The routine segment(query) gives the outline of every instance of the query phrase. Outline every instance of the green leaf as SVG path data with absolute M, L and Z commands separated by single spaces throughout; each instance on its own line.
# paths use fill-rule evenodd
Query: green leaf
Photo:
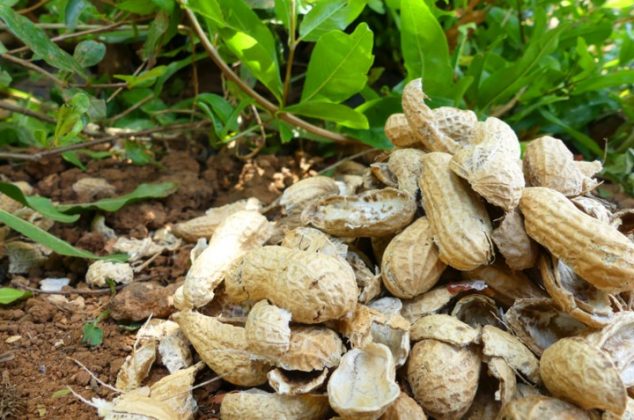
M 67 213 L 75 213 L 88 210 L 99 210 L 109 212 L 115 212 L 124 206 L 138 201 L 150 198 L 163 198 L 168 196 L 175 192 L 178 187 L 174 183 L 166 182 L 165 183 L 141 184 L 133 191 L 127 194 L 116 197 L 103 199 L 90 203 L 62 204 L 57 206 L 58 210 Z
M 46 218 L 59 222 L 66 223 L 71 223 L 76 221 L 80 217 L 72 215 L 67 215 L 58 210 L 49 198 L 38 196 L 25 196 L 22 192 L 16 185 L 5 182 L 0 182 L 0 192 L 6 195 L 12 199 L 36 211 Z
M 343 30 L 358 17 L 367 3 L 367 0 L 321 0 L 315 4 L 308 14 L 306 14 L 299 27 L 300 39 L 306 41 L 317 41 L 325 34 L 336 29 Z
M 27 46 L 40 58 L 50 65 L 56 68 L 78 74 L 85 78 L 88 78 L 87 73 L 75 59 L 50 40 L 46 33 L 27 18 L 18 14 L 9 7 L 5 5 L 0 5 L 0 17 L 5 23 L 10 31 L 22 42 Z
M 8 87 L 11 83 L 13 79 L 9 73 L 3 69 L 0 68 L 0 87 Z
M 98 256 L 88 251 L 76 248 L 59 238 L 52 235 L 40 228 L 3 210 L 0 209 L 0 222 L 4 223 L 12 229 L 36 242 L 49 248 L 58 254 L 68 256 L 88 259 L 92 259 L 116 261 L 122 262 L 127 260 L 126 254 L 114 254 L 107 256 Z
M 71 394 L 71 390 L 67 387 L 65 388 L 63 388 L 56 391 L 51 395 L 51 398 L 55 399 L 63 397 L 68 395 Z
M 292 2 L 295 0 L 275 0 L 275 12 L 277 19 L 281 21 L 282 24 L 286 29 L 288 33 L 290 30 L 290 26 L 292 10 Z
M 86 94 L 79 92 L 74 95 L 69 102 L 61 106 L 57 113 L 57 122 L 54 133 L 54 143 L 57 145 L 64 144 L 75 139 L 84 127 L 86 122 L 84 116 L 90 106 L 90 98 Z
M 66 6 L 65 11 L 65 15 L 64 19 L 65 23 L 72 32 L 75 28 L 79 18 L 82 12 L 87 5 L 85 0 L 69 0 Z
M 175 5 L 175 1 L 173 0 L 152 0 L 150 1 L 160 9 L 168 13 L 169 14 L 173 13 Z
M 81 160 L 80 156 L 79 155 L 76 151 L 69 151 L 61 154 L 62 158 L 68 162 L 74 165 L 84 171 L 86 170 L 86 167 Z
M 304 102 L 285 108 L 285 111 L 303 116 L 320 119 L 333 122 L 346 127 L 361 129 L 367 129 L 369 126 L 367 118 L 361 113 L 345 105 L 314 101 L 312 102 Z
M 0 289 L 0 304 L 6 305 L 25 298 L 31 297 L 32 293 L 28 291 L 15 289 L 13 288 L 8 288 L 4 287 Z
M 152 85 L 155 81 L 165 73 L 167 66 L 163 65 L 154 67 L 150 70 L 143 72 L 139 76 L 127 75 L 119 75 L 115 74 L 114 77 L 121 80 L 125 81 L 128 85 L 129 88 L 142 87 L 148 87 Z
M 422 76 L 424 91 L 433 98 L 437 96 L 450 97 L 453 71 L 451 64 L 447 40 L 439 23 L 423 0 L 401 0 L 401 51 L 403 55 L 408 81 Z
M 373 34 L 366 23 L 360 23 L 352 34 L 347 34 L 338 30 L 332 31 L 321 37 L 315 46 L 309 62 L 301 98 L 301 102 L 324 101 L 341 102 L 363 89 L 367 82 L 367 74 L 375 58 L 372 54 Z
M 83 332 L 82 339 L 82 344 L 92 347 L 100 346 L 103 342 L 104 333 L 103 329 L 98 326 L 95 322 L 88 322 L 84 324 L 82 331 Z
M 91 40 L 84 40 L 76 45 L 73 56 L 82 67 L 90 67 L 95 65 L 102 61 L 106 52 L 106 47 L 103 43 Z
M 156 9 L 156 5 L 152 1 L 148 2 L 147 0 L 125 0 L 121 2 L 117 2 L 116 7 L 122 10 L 136 14 L 142 15 L 146 15 L 154 13 Z
M 160 11 L 155 17 L 151 23 L 148 30 L 147 37 L 142 49 L 142 58 L 145 60 L 155 57 L 160 49 L 162 36 L 169 30 L 170 17 L 168 13 L 164 11 Z
M 218 26 L 220 34 L 229 50 L 253 73 L 256 78 L 268 88 L 279 101 L 281 100 L 282 84 L 280 75 L 276 44 L 271 32 L 244 0 L 188 0 L 185 6 L 212 20 L 214 25 Z
M 581 94 L 586 92 L 595 91 L 611 87 L 616 87 L 628 84 L 634 84 L 634 70 L 621 70 L 603 75 L 599 75 L 585 79 L 576 83 L 576 84 L 572 91 L 573 95 Z

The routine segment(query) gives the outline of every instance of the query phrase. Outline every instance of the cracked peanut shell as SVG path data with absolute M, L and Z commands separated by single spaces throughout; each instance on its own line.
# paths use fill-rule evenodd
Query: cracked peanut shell
M 519 209 L 516 208 L 505 214 L 504 218 L 498 227 L 493 230 L 492 239 L 505 260 L 507 266 L 513 270 L 519 271 L 534 267 L 536 264 L 539 253 L 537 244 L 529 237 L 524 228 L 524 221 Z
M 258 389 L 228 393 L 223 398 L 220 409 L 220 420 L 239 420 L 250 419 L 255 420 L 288 419 L 322 420 L 330 410 L 328 404 L 328 397 L 324 395 L 310 394 L 291 396 L 265 392 Z
M 266 360 L 272 361 L 276 360 L 285 352 L 289 350 L 290 344 L 291 329 L 289 325 L 291 318 L 291 314 L 287 311 L 274 305 L 269 304 L 265 299 L 255 304 L 251 309 L 248 314 L 245 326 L 245 334 L 250 349 L 256 354 Z

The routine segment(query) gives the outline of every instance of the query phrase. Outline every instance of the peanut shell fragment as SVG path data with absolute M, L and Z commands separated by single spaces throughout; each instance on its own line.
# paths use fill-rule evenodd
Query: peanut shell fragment
M 251 419 L 255 420 L 290 419 L 322 420 L 329 411 L 328 398 L 323 395 L 309 394 L 293 396 L 276 394 L 255 389 L 251 390 L 228 393 L 223 398 L 220 410 L 220 420 L 238 420 Z
M 419 143 L 419 141 L 412 131 L 405 115 L 401 113 L 397 113 L 389 116 L 385 124 L 384 130 L 387 137 L 395 146 L 402 147 L 413 147 Z
M 483 355 L 490 357 L 500 357 L 513 369 L 521 373 L 533 383 L 539 383 L 539 361 L 527 347 L 516 337 L 505 331 L 490 325 L 485 325 L 482 330 Z
M 384 414 L 380 418 L 380 420 L 428 420 L 422 408 L 415 400 L 402 391 L 396 401 L 388 407 Z
M 498 415 L 498 419 L 509 420 L 532 420 L 553 419 L 589 420 L 594 419 L 590 414 L 567 402 L 554 398 L 543 396 L 529 396 L 510 401 L 504 405 Z
M 255 354 L 262 357 L 266 360 L 275 360 L 290 348 L 290 342 L 291 330 L 289 325 L 291 318 L 291 314 L 285 310 L 269 304 L 265 299 L 255 304 L 249 312 L 245 326 L 245 332 L 247 341 L 250 348 Z
M 534 267 L 536 264 L 539 253 L 537 245 L 527 234 L 524 228 L 524 223 L 522 215 L 517 208 L 516 208 L 505 214 L 504 218 L 498 227 L 493 230 L 492 239 L 505 260 L 507 266 L 513 270 L 519 271 Z
M 319 326 L 310 327 L 306 326 L 297 326 L 292 328 L 290 342 L 289 350 L 280 356 L 275 362 L 276 366 L 289 371 L 299 371 L 304 372 L 319 371 L 338 366 L 342 355 L 345 351 L 345 347 L 339 335 L 331 329 Z

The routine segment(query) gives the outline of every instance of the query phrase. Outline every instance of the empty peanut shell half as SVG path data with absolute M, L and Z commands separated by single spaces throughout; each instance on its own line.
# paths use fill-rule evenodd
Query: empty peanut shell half
M 545 297 L 545 293 L 534 284 L 526 275 L 521 272 L 513 272 L 506 267 L 500 264 L 487 265 L 462 274 L 467 279 L 484 281 L 489 288 L 494 292 L 494 299 L 506 305 L 511 305 L 516 299 L 538 297 Z
M 290 342 L 291 330 L 289 324 L 292 316 L 289 312 L 274 305 L 270 305 L 266 300 L 262 300 L 254 305 L 248 315 L 245 327 L 246 338 L 249 346 L 252 351 L 266 360 L 275 360 L 290 348 Z
M 339 364 L 341 357 L 345 350 L 344 344 L 338 334 L 329 328 L 321 327 L 296 326 L 292 328 L 289 350 L 279 357 L 275 364 L 279 367 L 291 371 L 300 371 L 304 372 L 317 371 L 321 371 L 327 368 L 335 367 Z
M 530 396 L 513 400 L 504 405 L 498 416 L 499 419 L 510 420 L 532 420 L 553 419 L 590 420 L 595 418 L 585 411 L 567 402 L 554 398 L 543 396 Z
M 354 196 L 339 196 L 326 198 L 306 208 L 302 215 L 302 221 L 335 236 L 350 236 L 354 237 L 365 236 L 385 236 L 396 232 L 409 224 L 413 219 L 416 209 L 416 203 L 413 196 L 405 192 L 392 188 L 385 188 L 378 190 L 370 190 Z
M 420 144 L 418 139 L 414 135 L 404 114 L 400 113 L 396 113 L 389 116 L 385 124 L 384 130 L 387 137 L 395 146 L 402 147 L 411 147 Z
M 339 366 L 333 373 L 328 383 L 328 396 L 331 407 L 340 415 L 344 417 L 352 417 L 362 419 L 374 419 L 380 416 L 398 397 L 401 391 L 395 380 L 395 367 L 391 352 L 385 345 L 372 343 L 361 349 L 352 349 L 344 355 Z
M 433 339 L 460 347 L 475 343 L 479 340 L 479 330 L 474 328 L 452 316 L 444 314 L 431 314 L 419 319 L 412 325 L 410 333 L 413 341 L 428 339 Z
M 135 389 L 141 386 L 142 381 L 147 377 L 156 358 L 156 351 L 157 345 L 155 341 L 146 341 L 133 349 L 132 355 L 127 356 L 117 375 L 116 388 L 127 391 Z
M 517 208 L 507 213 L 498 227 L 493 230 L 492 238 L 498 249 L 502 255 L 508 267 L 514 270 L 518 271 L 530 268 L 535 266 L 539 255 L 537 245 L 526 233 L 524 227 L 523 218 Z
M 390 154 L 387 165 L 389 170 L 396 178 L 398 188 L 403 191 L 407 192 L 415 198 L 418 194 L 419 186 L 418 181 L 422 168 L 422 161 L 421 159 L 424 154 L 421 150 L 409 148 L 393 150 Z
M 298 371 L 288 371 L 277 368 L 270 371 L 267 375 L 269 384 L 278 394 L 287 395 L 296 395 L 307 394 L 316 390 L 326 383 L 329 373 L 329 369 L 325 369 L 321 371 L 304 372 Z
M 333 179 L 325 176 L 317 176 L 301 180 L 287 188 L 283 193 L 280 199 L 280 204 L 284 209 L 287 215 L 298 211 L 301 212 L 305 206 L 314 201 L 329 196 L 339 194 L 339 188 Z
M 461 321 L 475 328 L 480 326 L 491 325 L 499 327 L 503 327 L 501 320 L 501 313 L 498 309 L 495 301 L 487 296 L 482 294 L 471 294 L 463 297 L 458 300 L 454 306 L 451 313 L 452 317 L 455 317 Z
M 490 357 L 499 357 L 503 359 L 516 371 L 522 374 L 533 383 L 539 382 L 539 361 L 527 347 L 516 337 L 496 327 L 487 325 L 482 328 L 483 355 Z
M 270 393 L 256 389 L 225 394 L 220 409 L 220 417 L 224 420 L 238 420 L 251 419 L 258 420 L 281 419 L 295 419 L 320 420 L 324 418 L 329 411 L 328 398 L 324 395 L 309 394 L 293 396 Z

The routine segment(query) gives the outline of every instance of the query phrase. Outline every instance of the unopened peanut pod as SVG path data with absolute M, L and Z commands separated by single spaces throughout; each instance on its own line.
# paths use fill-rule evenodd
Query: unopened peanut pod
M 325 369 L 321 371 L 306 372 L 294 371 L 287 371 L 277 368 L 270 371 L 267 375 L 269 385 L 275 390 L 277 394 L 286 395 L 298 395 L 311 393 L 319 388 L 325 383 L 329 373 L 329 369 Z
M 404 114 L 400 113 L 396 113 L 389 116 L 385 124 L 384 130 L 387 137 L 392 143 L 394 145 L 400 147 L 413 147 L 419 143 L 419 141 L 413 133 Z
M 571 268 L 556 258 L 544 255 L 539 259 L 539 266 L 543 284 L 555 303 L 564 311 L 568 313 L 574 318 L 593 328 L 600 328 L 610 322 L 614 314 L 611 304 L 609 293 L 598 289 L 574 273 Z
M 176 371 L 162 378 L 150 387 L 150 397 L 154 400 L 165 402 L 168 405 L 179 415 L 179 419 L 189 420 L 194 418 L 194 414 L 197 410 L 197 404 L 192 394 L 192 388 L 197 372 L 201 370 L 204 366 L 204 362 L 200 362 L 190 367 Z
M 472 291 L 482 291 L 488 287 L 482 280 L 478 281 L 471 281 L 456 283 L 451 283 L 447 285 L 435 288 L 412 299 L 403 301 L 403 308 L 401 312 L 404 318 L 413 323 L 424 316 L 438 312 L 446 306 L 454 298 L 460 295 L 460 293 Z
M 128 284 L 132 282 L 134 278 L 134 273 L 131 264 L 105 261 L 96 261 L 90 265 L 87 271 L 85 279 L 87 284 L 92 287 L 107 287 L 107 280 L 111 280 L 118 284 Z
M 466 413 L 473 401 L 477 391 L 481 362 L 477 352 L 468 347 L 458 347 L 436 340 L 421 340 L 413 346 L 407 365 L 407 378 L 417 402 L 422 406 L 426 413 L 437 418 L 459 418 Z
M 397 149 L 391 152 L 387 164 L 390 171 L 395 177 L 397 181 L 397 185 L 400 190 L 407 192 L 414 197 L 417 197 L 419 189 L 418 182 L 422 168 L 422 161 L 421 159 L 424 154 L 421 150 L 409 148 L 405 149 Z
M 256 386 L 267 382 L 266 374 L 271 369 L 270 365 L 262 361 L 256 360 L 248 345 L 244 328 L 224 324 L 213 318 L 191 311 L 182 311 L 173 315 L 174 320 L 179 324 L 184 334 L 189 340 L 201 358 L 212 370 L 226 381 L 239 386 Z
M 468 186 L 449 169 L 450 155 L 446 153 L 429 153 L 422 157 L 423 167 L 419 182 L 425 204 L 425 209 L 434 237 L 434 241 L 438 247 L 440 259 L 450 266 L 460 270 L 471 270 L 489 263 L 493 255 L 493 248 L 490 236 L 492 232 L 492 226 L 487 212 L 483 204 L 474 192 L 470 190 Z
M 425 148 L 433 152 L 444 152 L 453 153 L 470 140 L 472 128 L 478 120 L 474 112 L 447 107 L 443 107 L 433 111 L 424 103 L 426 96 L 422 89 L 422 82 L 420 78 L 411 81 L 404 86 L 402 100 L 403 110 L 409 125 L 415 137 L 423 144 Z
M 475 144 L 462 148 L 456 152 L 450 164 L 451 170 L 460 177 L 468 181 L 472 188 L 486 200 L 490 203 L 507 211 L 516 207 L 519 202 L 525 184 L 520 157 L 520 148 L 518 139 L 513 130 L 502 121 L 491 116 L 484 122 L 478 123 L 475 133 Z
M 307 207 L 302 214 L 302 221 L 328 233 L 337 236 L 357 237 L 362 236 L 385 236 L 396 232 L 406 226 L 412 221 L 417 207 L 413 196 L 405 192 L 391 187 L 377 190 L 370 190 L 354 196 L 345 196 L 329 197 L 321 200 L 313 205 Z
M 534 267 L 536 264 L 539 253 L 537 245 L 527 234 L 524 228 L 523 218 L 517 207 L 506 214 L 498 227 L 493 230 L 492 239 L 505 260 L 507 266 L 513 270 L 518 271 Z
M 349 341 L 353 348 L 363 348 L 372 342 L 382 344 L 388 347 L 392 353 L 396 366 L 400 366 L 404 364 L 407 359 L 410 348 L 410 323 L 398 314 L 387 315 L 369 307 L 364 305 L 358 304 L 354 314 L 349 318 L 340 320 L 337 324 L 338 329 Z
M 574 206 L 564 195 L 551 189 L 537 187 L 525 189 L 520 205 L 525 219 L 526 232 L 536 241 L 550 250 L 552 254 L 571 267 L 573 271 L 599 289 L 616 292 L 634 289 L 634 243 L 612 226 L 589 216 Z
M 421 217 L 393 238 L 385 250 L 381 264 L 383 283 L 388 290 L 395 296 L 402 298 L 412 298 L 431 289 L 436 283 L 446 268 L 446 264 L 440 260 L 438 249 L 434 243 L 431 227 L 426 217 Z
M 287 232 L 282 241 L 281 246 L 306 251 L 325 254 L 325 255 L 346 257 L 347 251 L 347 245 L 324 233 L 317 229 L 309 227 L 298 227 Z
M 344 355 L 339 366 L 333 373 L 328 382 L 328 397 L 331 407 L 340 415 L 344 417 L 352 417 L 358 419 L 375 419 L 385 412 L 389 406 L 397 399 L 401 391 L 395 380 L 395 366 L 391 351 L 385 345 L 372 343 L 361 349 L 352 349 Z
M 319 371 L 338 366 L 342 355 L 345 350 L 344 345 L 338 334 L 329 328 L 321 327 L 312 327 L 298 326 L 292 328 L 289 350 L 278 358 L 276 365 L 281 368 L 290 371 L 300 371 L 304 372 Z
M 524 156 L 524 172 L 528 185 L 535 187 L 545 187 L 558 191 L 566 196 L 576 196 L 589 191 L 599 184 L 587 174 L 589 169 L 588 165 L 578 166 L 573 155 L 561 140 L 548 136 L 543 136 L 528 143 Z M 594 165 L 591 170 L 598 169 Z
M 271 231 L 267 218 L 255 211 L 239 211 L 227 217 L 216 230 L 207 247 L 193 263 L 186 276 L 183 286 L 183 295 L 186 303 L 191 307 L 202 307 L 213 299 L 215 289 L 222 280 L 226 271 L 232 262 L 249 250 L 262 246 L 270 236 Z
M 627 311 L 617 313 L 609 324 L 599 331 L 590 334 L 585 338 L 589 343 L 601 349 L 609 355 L 616 368 L 619 372 L 624 385 L 628 388 L 634 386 L 634 312 Z
M 415 400 L 405 393 L 401 392 L 396 400 L 388 408 L 380 418 L 380 420 L 428 420 L 422 408 Z
M 147 377 L 156 358 L 156 353 L 157 345 L 155 341 L 146 341 L 134 348 L 132 354 L 127 357 L 117 374 L 116 387 L 121 390 L 127 391 L 135 389 L 141 386 L 142 381 Z
M 172 232 L 178 237 L 188 242 L 194 243 L 202 238 L 210 239 L 215 231 L 226 218 L 236 212 L 246 210 L 259 212 L 261 209 L 261 202 L 256 198 L 248 198 L 250 199 L 240 200 L 223 206 L 212 208 L 206 211 L 205 215 L 175 224 L 172 228 Z
M 270 305 L 266 300 L 262 300 L 254 305 L 248 315 L 245 327 L 246 339 L 251 350 L 256 354 L 266 360 L 275 361 L 284 353 L 289 350 L 291 331 L 290 327 L 291 313 L 274 305 Z
M 338 195 L 340 189 L 332 178 L 324 176 L 314 176 L 316 177 L 306 178 L 299 181 L 285 189 L 280 199 L 280 204 L 288 215 L 302 211 L 305 206 L 316 200 L 333 195 Z
M 247 252 L 227 272 L 225 278 L 225 293 L 232 302 L 240 302 L 250 300 L 254 301 L 266 299 L 271 303 L 291 312 L 293 321 L 312 324 L 334 319 L 338 319 L 353 311 L 356 304 L 358 293 L 355 276 L 349 264 L 340 258 L 327 255 L 275 246 L 267 246 Z
M 486 362 L 488 369 L 488 373 L 496 379 L 499 384 L 498 389 L 495 394 L 495 399 L 500 401 L 503 405 L 516 398 L 517 388 L 517 383 L 515 371 L 508 365 L 504 359 L 497 357 L 487 359 Z
M 478 329 L 474 328 L 452 316 L 444 314 L 431 314 L 417 320 L 412 326 L 410 332 L 412 341 L 431 339 L 440 341 L 460 347 L 466 346 L 478 342 L 480 333 Z
M 379 181 L 385 186 L 389 187 L 398 188 L 398 181 L 394 173 L 390 169 L 387 162 L 375 162 L 370 165 L 370 170 L 374 177 Z
M 328 403 L 328 397 L 324 395 L 307 394 L 294 396 L 269 393 L 256 389 L 229 393 L 223 398 L 220 410 L 220 420 L 238 420 L 251 419 L 255 420 L 288 419 L 322 420 L 330 410 Z
M 497 264 L 481 267 L 463 274 L 464 277 L 471 280 L 479 280 L 484 281 L 489 288 L 493 290 L 495 299 L 504 304 L 510 306 L 517 299 L 523 298 L 546 297 L 545 293 L 540 289 L 524 274 L 520 272 L 513 272 L 503 265 Z
M 557 307 L 551 299 L 544 298 L 517 299 L 505 314 L 505 320 L 518 338 L 531 350 L 539 356 L 551 345 L 560 339 L 581 334 L 587 327 L 582 323 Z
M 501 314 L 494 300 L 482 294 L 471 294 L 463 297 L 458 300 L 452 309 L 451 316 L 475 328 L 486 325 L 491 325 L 499 327 L 503 327 L 501 320 Z
M 522 374 L 529 380 L 534 383 L 539 383 L 539 361 L 527 347 L 516 337 L 496 327 L 489 325 L 485 325 L 482 329 L 482 334 L 481 338 L 483 345 L 483 355 L 490 357 L 499 357 L 503 359 L 516 371 Z
M 369 259 L 359 251 L 351 247 L 346 254 L 345 258 L 352 268 L 355 274 L 356 283 L 359 290 L 358 302 L 366 303 L 378 296 L 382 292 L 381 285 L 382 285 L 380 273 L 376 273 L 371 270 L 366 262 Z
M 540 374 L 545 386 L 553 395 L 571 401 L 585 410 L 596 409 L 609 411 L 620 416 L 625 410 L 627 402 L 627 393 L 618 371 L 608 354 L 581 338 L 574 337 L 561 339 L 546 349 L 542 356 L 540 366 Z
M 543 396 L 528 396 L 530 397 L 519 398 L 511 401 L 505 404 L 498 415 L 498 419 L 502 420 L 532 420 L 553 419 L 590 420 L 594 418 L 587 412 L 567 402 L 554 398 Z
M 585 213 L 605 223 L 610 223 L 613 215 L 613 211 L 615 208 L 613 204 L 605 200 L 596 197 L 590 196 L 580 196 L 571 198 L 571 201 L 581 210 Z

